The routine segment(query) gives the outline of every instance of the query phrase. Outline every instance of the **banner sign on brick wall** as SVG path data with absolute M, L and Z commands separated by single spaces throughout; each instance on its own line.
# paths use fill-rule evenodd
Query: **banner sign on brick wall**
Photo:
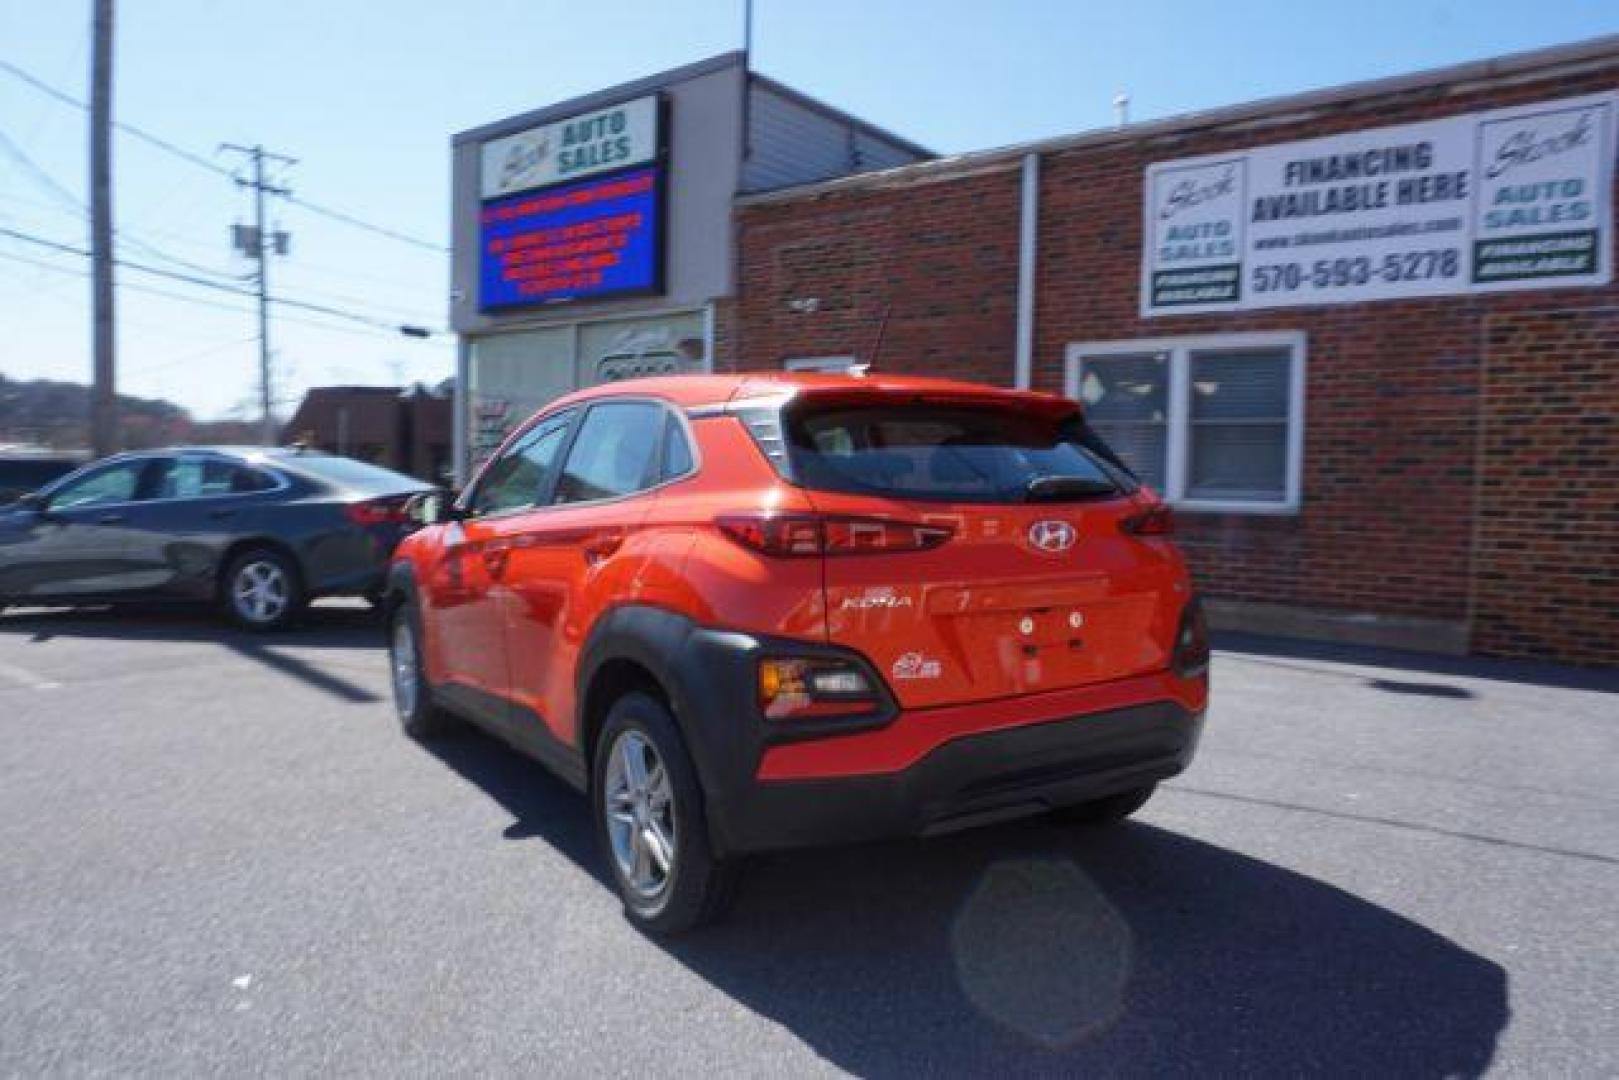
M 1606 93 L 1151 165 L 1147 170 L 1141 309 L 1146 316 L 1392 299 L 1535 288 L 1604 285 L 1612 279 L 1613 238 L 1612 203 L 1619 94 Z

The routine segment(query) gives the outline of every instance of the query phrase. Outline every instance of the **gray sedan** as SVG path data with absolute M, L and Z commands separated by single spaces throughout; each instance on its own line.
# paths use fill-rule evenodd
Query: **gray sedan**
M 327 595 L 372 595 L 378 588 L 393 549 L 410 528 L 404 507 L 411 496 L 433 488 L 405 475 L 347 458 L 296 449 L 189 448 L 121 454 L 89 465 L 0 510 L 0 608 L 9 603 L 96 603 L 167 598 L 216 602 L 238 625 L 257 630 L 280 628 L 295 620 L 310 599 Z

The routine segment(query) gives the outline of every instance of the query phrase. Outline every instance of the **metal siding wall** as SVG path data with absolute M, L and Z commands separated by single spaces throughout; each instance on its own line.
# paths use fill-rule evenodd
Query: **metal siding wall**
M 751 129 L 750 156 L 744 168 L 742 186 L 744 192 L 764 191 L 901 165 L 918 159 L 915 153 L 861 130 L 811 108 L 755 85 L 751 90 L 749 122 Z

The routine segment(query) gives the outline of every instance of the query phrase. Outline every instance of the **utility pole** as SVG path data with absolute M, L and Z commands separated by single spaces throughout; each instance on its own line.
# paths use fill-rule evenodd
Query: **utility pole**
M 93 0 L 90 127 L 89 138 L 92 268 L 92 328 L 93 382 L 91 398 L 90 434 L 94 454 L 99 458 L 119 450 L 119 430 L 115 374 L 115 318 L 113 284 L 113 238 L 111 184 L 111 90 L 113 55 L 113 0 Z
M 252 179 L 236 177 L 237 184 L 254 190 L 255 224 L 251 230 L 237 230 L 237 247 L 256 260 L 260 362 L 261 439 L 264 445 L 271 446 L 277 442 L 272 406 L 271 354 L 269 332 L 269 306 L 268 257 L 272 239 L 266 231 L 265 212 L 265 195 L 290 196 L 291 189 L 267 183 L 265 176 L 265 162 L 272 161 L 288 166 L 296 164 L 295 159 L 266 151 L 261 144 L 250 147 L 223 143 L 221 148 L 246 155 L 252 160 Z M 276 233 L 273 246 L 278 253 L 285 253 L 286 233 Z

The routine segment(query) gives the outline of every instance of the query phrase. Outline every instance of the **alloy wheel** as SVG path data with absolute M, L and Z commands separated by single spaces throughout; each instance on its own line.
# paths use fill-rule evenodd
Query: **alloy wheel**
M 610 747 L 603 792 L 607 829 L 615 863 L 622 879 L 641 901 L 655 901 L 667 891 L 677 856 L 677 837 L 670 776 L 656 748 L 646 736 L 632 729 L 622 732 Z
M 403 717 L 409 717 L 415 712 L 417 701 L 417 658 L 412 627 L 409 615 L 402 611 L 396 617 L 392 637 L 392 653 L 391 662 L 395 700 L 397 711 Z
M 273 622 L 285 612 L 290 602 L 291 586 L 287 573 L 283 568 L 268 560 L 254 560 L 243 565 L 237 572 L 232 589 L 232 599 L 238 613 L 245 619 L 256 624 L 267 624 Z

